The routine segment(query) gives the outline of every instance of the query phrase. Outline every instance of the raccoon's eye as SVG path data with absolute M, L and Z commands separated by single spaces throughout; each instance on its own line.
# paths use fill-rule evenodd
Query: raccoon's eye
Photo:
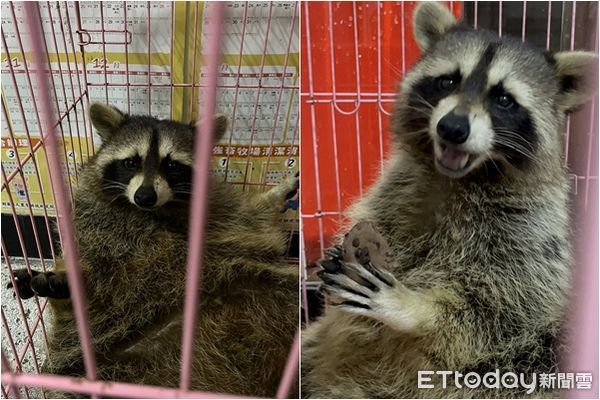
M 169 172 L 179 172 L 183 171 L 186 167 L 186 166 L 176 161 L 170 160 L 167 164 L 167 168 Z
M 458 79 L 452 76 L 443 76 L 438 78 L 438 85 L 439 89 L 444 90 L 450 90 L 456 87 L 458 83 Z
M 139 157 L 135 157 L 131 158 L 128 158 L 123 160 L 122 162 L 124 167 L 129 170 L 134 170 L 138 168 L 140 162 Z
M 496 103 L 499 108 L 507 110 L 511 108 L 515 105 L 515 100 L 510 95 L 506 94 L 502 94 L 496 97 Z

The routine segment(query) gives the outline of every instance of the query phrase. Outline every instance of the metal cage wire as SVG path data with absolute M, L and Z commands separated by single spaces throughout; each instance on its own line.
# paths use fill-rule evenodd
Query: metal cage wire
M 34 318 L 28 317 L 28 311 L 19 297 L 15 298 L 25 337 L 23 346 L 19 349 L 4 308 L 1 313 L 3 332 L 8 348 L 2 347 L 2 396 L 30 397 L 31 387 L 81 392 L 96 396 L 120 396 L 208 398 L 235 396 L 190 391 L 191 350 L 202 273 L 201 260 L 207 185 L 212 156 L 222 154 L 223 180 L 231 181 L 229 170 L 231 158 L 239 156 L 242 172 L 232 183 L 242 185 L 245 190 L 266 190 L 278 176 L 276 156 L 293 160 L 298 158 L 299 121 L 289 111 L 297 104 L 298 86 L 297 71 L 292 71 L 290 60 L 294 52 L 294 39 L 297 35 L 298 3 L 260 4 L 267 14 L 254 17 L 266 19 L 264 39 L 251 27 L 255 5 L 249 2 L 204 4 L 194 3 L 193 52 L 190 56 L 192 70 L 176 78 L 173 50 L 169 56 L 167 72 L 154 69 L 152 34 L 155 22 L 150 10 L 161 5 L 156 3 L 109 2 L 118 10 L 117 24 L 105 16 L 109 7 L 103 3 L 94 3 L 98 13 L 97 29 L 89 27 L 81 9 L 88 4 L 61 2 L 8 3 L 2 4 L 14 31 L 6 32 L 8 24 L 2 23 L 3 65 L 3 87 L 2 110 L 8 138 L 2 142 L 4 149 L 23 145 L 27 152 L 22 156 L 14 150 L 14 171 L 8 172 L 2 164 L 2 190 L 12 217 L 25 267 L 30 271 L 32 263 L 39 263 L 43 271 L 58 257 L 51 234 L 51 214 L 56 211 L 61 246 L 66 265 L 85 363 L 86 378 L 75 382 L 71 378 L 40 374 L 40 356 L 34 336 L 41 336 L 40 344 L 47 341 L 43 314 L 49 300 L 35 298 Z M 221 90 L 233 91 L 230 113 L 232 122 L 229 134 L 222 145 L 213 145 L 211 131 L 212 118 L 198 118 L 195 160 L 197 173 L 194 177 L 182 349 L 181 381 L 179 389 L 96 381 L 95 363 L 85 306 L 84 285 L 77 261 L 71 216 L 72 193 L 78 179 L 78 169 L 94 152 L 94 140 L 91 122 L 85 111 L 91 99 L 103 98 L 107 104 L 116 89 L 123 92 L 128 112 L 146 113 L 165 118 L 191 118 L 201 106 L 203 116 L 213 116 Z M 146 50 L 147 68 L 133 70 L 132 57 L 140 58 L 140 50 L 134 41 L 131 16 L 134 7 L 146 12 Z M 234 55 L 228 56 L 236 62 L 225 71 L 219 57 L 231 43 L 224 43 L 228 33 L 223 28 L 235 12 L 240 13 L 241 39 Z M 299 356 L 299 337 L 296 333 L 276 396 L 280 398 L 287 396 L 294 380 Z M 274 69 L 266 53 L 273 48 L 268 36 L 273 25 L 282 32 L 283 70 Z M 107 56 L 117 46 L 122 46 L 125 54 L 124 81 L 114 81 L 107 66 Z M 242 59 L 246 56 L 247 40 L 262 40 L 262 54 L 253 74 L 243 68 Z M 35 248 L 28 252 L 26 241 L 29 231 L 23 229 L 16 204 L 23 204 L 31 225 Z M 35 209 L 25 174 L 30 168 L 40 189 L 41 205 Z M 251 129 L 245 145 L 233 145 L 235 124 L 241 122 Z M 10 281 L 14 284 L 12 269 L 13 260 L 2 232 L 2 253 Z M 44 259 L 44 241 L 36 228 L 35 217 L 41 214 L 48 241 L 50 259 Z M 180 101 L 184 104 L 176 116 L 171 106 L 168 113 L 155 105 L 166 97 L 171 105 Z M 273 119 L 264 119 L 260 95 L 269 97 L 274 114 Z M 163 15 L 171 24 L 170 42 L 173 49 L 176 29 L 174 3 L 168 15 Z M 12 197 L 11 186 L 17 178 L 22 181 L 23 203 Z M 257 179 L 251 180 L 255 156 L 267 157 Z M 42 168 L 46 169 L 53 198 L 43 191 Z M 101 56 L 89 61 L 89 45 L 99 45 Z M 290 23 L 284 27 L 271 22 L 287 13 Z M 33 373 L 26 373 L 22 364 L 29 359 L 33 364 Z M 284 128 L 291 134 L 283 142 L 276 134 Z M 196 61 L 200 53 L 199 34 L 203 39 L 202 63 Z M 208 14 L 200 32 L 200 10 Z M 26 139 L 17 138 L 17 130 L 23 130 Z M 254 99 L 251 104 L 244 103 L 242 97 Z M 287 220 L 298 219 L 298 212 Z
M 378 178 L 389 150 L 388 121 L 396 93 L 396 84 L 418 57 L 418 50 L 412 34 L 412 14 L 417 2 L 307 2 L 303 2 L 301 40 L 302 64 L 301 103 L 303 160 L 302 165 L 302 283 L 304 319 L 308 324 L 315 305 L 306 295 L 318 286 L 313 263 L 324 256 L 324 249 L 330 246 L 338 227 L 343 223 L 345 210 Z M 597 331 L 597 315 L 598 250 L 593 243 L 597 243 L 598 143 L 597 96 L 582 111 L 569 116 L 565 130 L 564 162 L 569 171 L 574 209 L 574 229 L 577 243 L 576 250 L 575 287 L 585 293 L 577 301 L 571 323 L 582 327 L 572 339 L 573 351 L 566 362 L 574 369 L 597 371 L 598 354 Z M 469 24 L 498 31 L 499 35 L 509 34 L 529 40 L 536 39 L 535 44 L 550 51 L 584 49 L 598 52 L 597 10 L 585 13 L 585 2 L 518 2 L 444 2 L 457 17 L 463 16 Z M 571 391 L 569 397 L 583 395 Z

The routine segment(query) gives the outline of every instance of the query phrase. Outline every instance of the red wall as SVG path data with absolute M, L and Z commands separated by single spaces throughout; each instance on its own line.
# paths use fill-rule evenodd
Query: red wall
M 402 75 L 404 46 L 404 65 L 407 70 L 418 58 L 419 52 L 412 33 L 412 17 L 416 2 L 381 2 L 379 10 L 381 41 L 381 50 L 378 56 L 377 27 L 378 5 L 374 2 L 338 2 L 330 4 L 326 2 L 308 2 L 302 4 L 301 61 L 301 111 L 302 153 L 301 164 L 303 229 L 307 260 L 309 264 L 321 257 L 321 249 L 331 245 L 330 236 L 337 231 L 342 212 L 378 178 L 381 161 L 381 141 L 383 145 L 384 159 L 389 149 L 388 117 L 376 102 L 361 102 L 357 111 L 350 115 L 343 115 L 357 108 L 355 103 L 340 103 L 339 99 L 358 99 L 357 93 L 360 89 L 362 99 L 377 99 L 376 92 L 393 93 Z M 339 108 L 342 112 L 335 110 L 332 101 L 334 75 Z M 446 2 L 458 16 L 462 6 L 460 2 Z M 311 82 L 315 99 L 327 102 L 311 105 L 310 86 Z M 318 218 L 310 217 L 320 211 L 336 213 Z M 378 62 L 381 58 L 381 87 L 378 86 Z M 337 175 L 334 153 L 334 136 L 337 141 Z M 380 106 L 389 113 L 392 108 L 392 103 L 384 103 Z M 339 195 L 341 206 L 339 210 L 336 176 L 339 176 Z M 321 207 L 318 206 L 317 184 L 320 189 Z M 333 49 L 330 45 L 330 28 L 333 35 Z M 312 68 L 312 82 L 309 76 L 309 61 Z M 332 50 L 334 59 L 333 75 L 331 57 Z M 307 29 L 310 29 L 310 44 L 307 37 Z M 360 88 L 357 83 L 357 71 L 360 78 Z M 322 223 L 323 244 L 320 240 Z M 341 91 L 353 94 L 342 96 Z M 362 167 L 362 186 L 359 172 Z M 356 66 L 357 55 L 359 62 L 358 72 Z M 355 50 L 355 38 L 359 51 Z M 379 122 L 381 116 L 381 136 Z M 357 131 L 361 137 L 357 141 Z

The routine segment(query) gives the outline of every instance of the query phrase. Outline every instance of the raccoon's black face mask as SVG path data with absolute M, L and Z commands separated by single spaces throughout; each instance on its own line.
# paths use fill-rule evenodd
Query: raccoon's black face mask
M 419 7 L 415 17 L 415 36 L 423 54 L 420 60 L 407 75 L 404 81 L 395 118 L 400 139 L 430 157 L 439 173 L 452 178 L 462 178 L 483 165 L 495 167 L 524 169 L 550 154 L 558 160 L 561 154 L 559 134 L 565 113 L 584 102 L 594 92 L 588 89 L 590 73 L 597 64 L 597 55 L 583 52 L 566 52 L 549 55 L 514 38 L 499 38 L 496 34 L 459 25 L 448 9 L 437 3 L 427 3 Z
M 143 210 L 155 210 L 169 203 L 187 203 L 192 190 L 193 158 L 195 127 L 168 120 L 160 120 L 150 117 L 125 115 L 115 108 L 96 103 L 90 107 L 90 116 L 94 125 L 103 140 L 95 162 L 101 174 L 104 193 L 114 201 L 126 201 Z M 227 127 L 227 120 L 223 115 L 216 118 L 216 136 L 221 137 Z

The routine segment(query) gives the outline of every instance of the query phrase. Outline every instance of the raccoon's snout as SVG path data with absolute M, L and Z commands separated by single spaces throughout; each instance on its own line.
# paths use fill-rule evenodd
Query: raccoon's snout
M 156 204 L 158 197 L 153 187 L 140 186 L 137 190 L 134 195 L 134 200 L 137 205 L 144 208 L 151 208 Z
M 470 132 L 470 126 L 468 118 L 466 116 L 456 115 L 455 113 L 451 112 L 440 119 L 437 125 L 437 134 L 443 139 L 454 144 L 461 144 L 465 142 L 469 136 Z

